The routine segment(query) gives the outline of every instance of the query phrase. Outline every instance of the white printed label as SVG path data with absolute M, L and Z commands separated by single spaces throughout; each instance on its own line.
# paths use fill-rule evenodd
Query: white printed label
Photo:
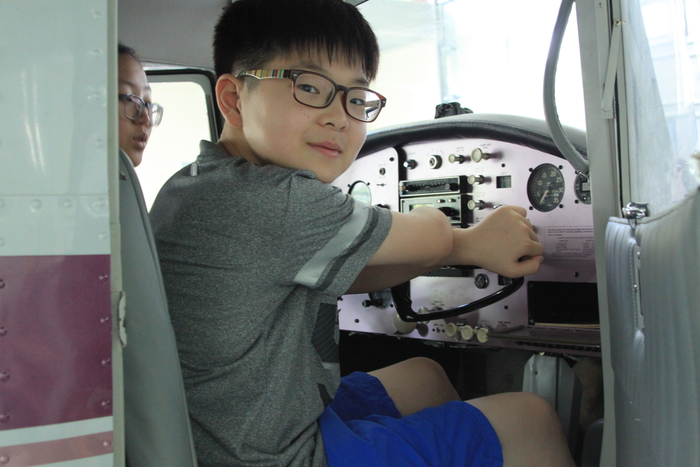
M 545 260 L 588 260 L 592 261 L 595 259 L 594 238 L 594 234 L 593 227 L 552 227 L 546 228 L 545 245 Z

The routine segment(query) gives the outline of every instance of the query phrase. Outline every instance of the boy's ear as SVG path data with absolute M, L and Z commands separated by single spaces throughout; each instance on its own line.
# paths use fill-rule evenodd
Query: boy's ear
M 239 128 L 242 127 L 242 121 L 239 104 L 240 104 L 240 93 L 243 87 L 243 81 L 230 74 L 224 74 L 218 78 L 215 89 L 218 106 L 227 123 Z

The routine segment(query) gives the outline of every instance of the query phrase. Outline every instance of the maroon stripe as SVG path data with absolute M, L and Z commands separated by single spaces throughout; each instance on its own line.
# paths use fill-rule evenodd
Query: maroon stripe
M 69 422 L 112 415 L 110 269 L 110 255 L 86 255 L 81 256 L 34 256 L 0 257 L 0 430 L 13 429 Z
M 3 467 L 26 467 L 73 460 L 113 453 L 112 432 L 100 433 L 58 440 L 4 447 L 0 448 L 0 457 L 3 461 Z

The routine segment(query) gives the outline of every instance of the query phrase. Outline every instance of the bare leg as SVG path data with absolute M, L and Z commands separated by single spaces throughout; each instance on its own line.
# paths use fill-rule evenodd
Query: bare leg
M 441 365 L 429 358 L 417 357 L 368 373 L 380 380 L 402 416 L 412 414 L 425 408 L 438 406 L 450 401 L 459 400 L 458 394 L 450 382 Z
M 575 467 L 557 415 L 549 403 L 535 394 L 522 392 L 498 394 L 466 401 L 480 410 L 492 424 L 501 442 L 504 459 L 504 467 Z

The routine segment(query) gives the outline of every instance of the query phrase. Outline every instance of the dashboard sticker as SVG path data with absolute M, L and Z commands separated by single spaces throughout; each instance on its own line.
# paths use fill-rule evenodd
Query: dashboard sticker
M 549 227 L 545 229 L 545 260 L 582 260 L 595 261 L 594 236 L 593 227 L 584 227 Z

